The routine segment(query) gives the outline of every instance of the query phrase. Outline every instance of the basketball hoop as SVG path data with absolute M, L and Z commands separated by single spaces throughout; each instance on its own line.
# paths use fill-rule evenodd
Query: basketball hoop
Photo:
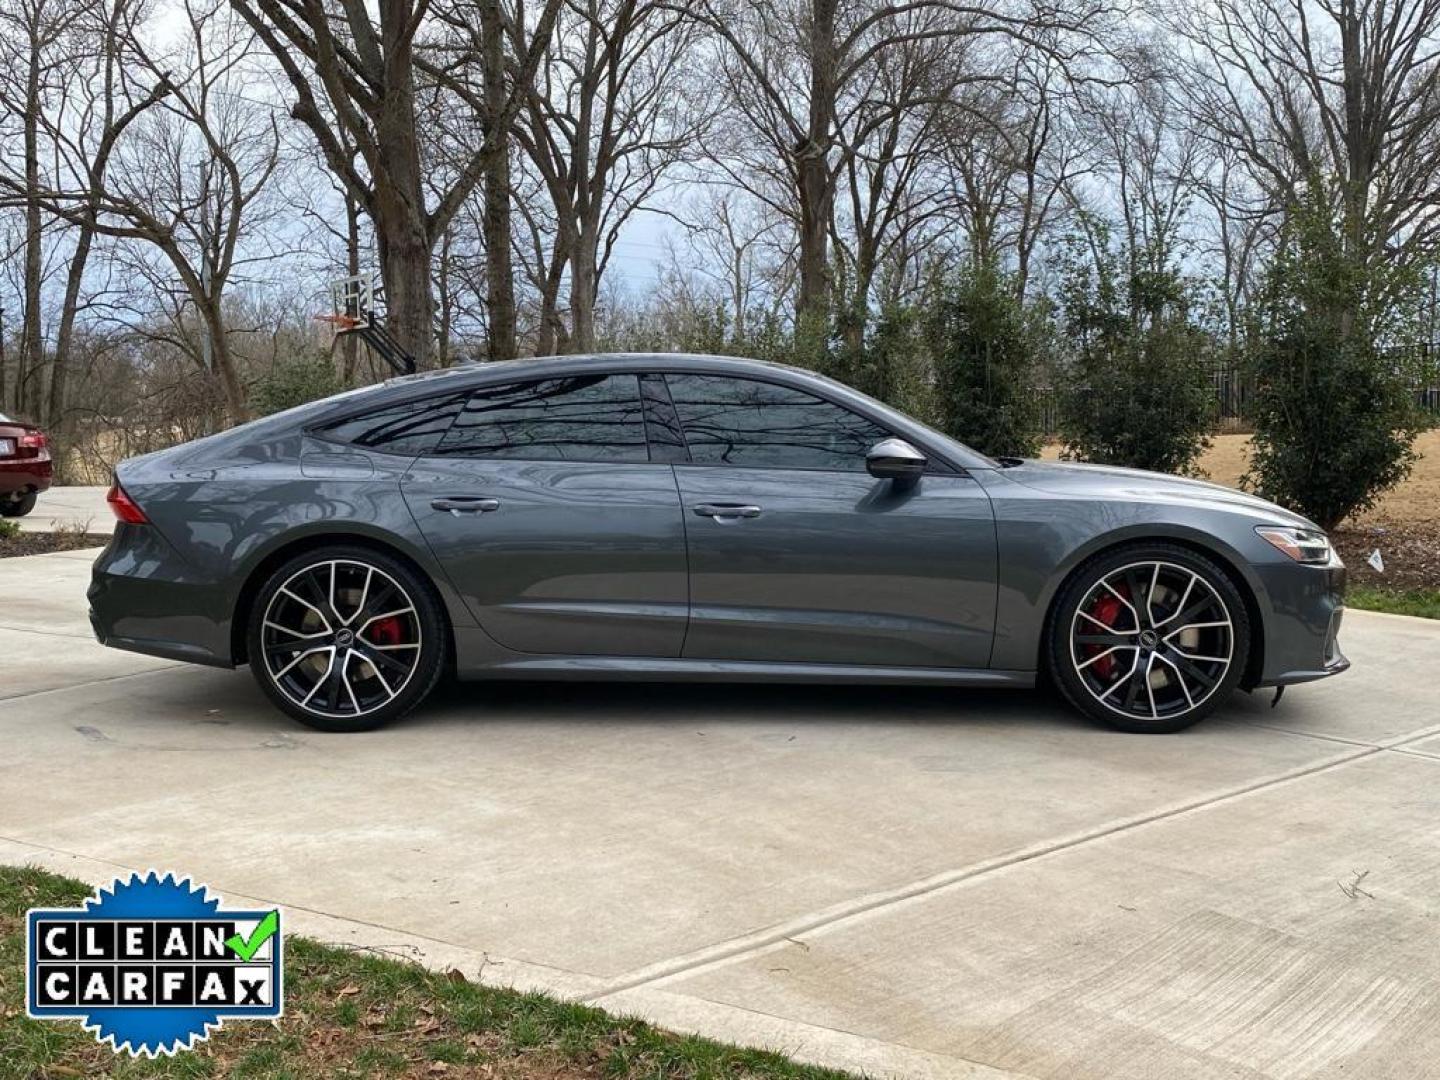
M 332 313 L 364 322 L 369 316 L 373 307 L 374 293 L 373 279 L 370 275 L 362 274 L 339 279 L 331 283 Z
M 353 333 L 358 340 L 348 339 L 348 364 L 353 366 L 355 354 L 352 350 L 362 341 L 368 346 L 367 353 L 379 358 L 398 375 L 414 374 L 416 367 L 415 359 L 388 331 L 381 320 L 377 319 L 372 306 L 375 295 L 373 277 L 361 274 L 341 279 L 331 283 L 332 311 L 328 314 L 315 314 L 314 319 L 330 328 L 331 350 L 342 336 Z
M 332 347 L 336 338 L 365 326 L 370 321 L 374 294 L 373 279 L 368 275 L 361 274 L 334 280 L 329 286 L 332 304 L 330 313 L 314 315 L 315 321 L 328 325 Z
M 318 314 L 312 317 L 315 321 L 325 323 L 334 327 L 334 333 L 339 334 L 365 324 L 365 320 L 342 314 Z

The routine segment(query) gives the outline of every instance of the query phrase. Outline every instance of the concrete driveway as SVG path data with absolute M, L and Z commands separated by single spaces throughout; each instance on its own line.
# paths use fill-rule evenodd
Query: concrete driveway
M 665 1026 L 775 1047 L 813 1061 L 886 1075 L 1068 1078 L 1420 1076 L 1440 1057 L 1440 624 L 1352 612 L 1342 638 L 1356 668 L 1328 684 L 1292 689 L 1279 707 L 1240 695 L 1222 717 L 1176 737 L 1133 737 L 1096 729 L 1035 694 L 797 688 L 472 685 L 451 688 L 401 726 L 365 736 L 326 736 L 298 727 L 266 706 L 247 673 L 187 668 L 101 649 L 90 640 L 83 607 L 89 555 L 71 554 L 0 562 L 0 841 L 0 862 L 31 862 L 96 881 L 151 867 L 187 872 L 233 901 L 285 905 L 294 929 L 642 1014 Z
M 59 486 L 39 494 L 35 508 L 29 515 L 16 519 L 22 531 L 47 532 L 63 528 L 83 527 L 88 532 L 109 533 L 114 523 L 114 517 L 106 501 L 107 486 Z

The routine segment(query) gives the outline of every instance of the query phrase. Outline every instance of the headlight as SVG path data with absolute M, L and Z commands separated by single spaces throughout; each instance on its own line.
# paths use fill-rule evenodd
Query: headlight
M 1284 527 L 1261 527 L 1255 528 L 1258 534 L 1276 548 L 1297 562 L 1308 564 L 1325 564 L 1330 562 L 1332 550 L 1328 537 L 1318 530 Z

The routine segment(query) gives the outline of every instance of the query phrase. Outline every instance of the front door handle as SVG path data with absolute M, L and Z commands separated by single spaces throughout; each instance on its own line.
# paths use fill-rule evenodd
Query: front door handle
M 761 507 L 753 505 L 701 503 L 692 507 L 692 511 L 699 516 L 709 517 L 717 521 L 735 519 L 748 519 L 760 517 L 762 511 Z
M 439 511 L 447 511 L 454 516 L 469 514 L 491 512 L 499 509 L 500 504 L 497 499 L 485 497 L 453 497 L 433 499 L 431 504 L 432 508 Z

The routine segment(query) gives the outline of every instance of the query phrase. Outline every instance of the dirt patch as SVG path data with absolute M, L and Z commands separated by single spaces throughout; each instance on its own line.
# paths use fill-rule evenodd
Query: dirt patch
M 55 532 L 22 532 L 10 537 L 0 537 L 0 558 L 25 556 L 105 546 L 110 540 L 110 534 L 85 533 L 77 531 Z
M 1422 433 L 1414 445 L 1420 457 L 1408 478 L 1381 499 L 1372 511 L 1351 519 L 1333 531 L 1332 537 L 1355 583 L 1392 589 L 1440 589 L 1440 428 Z M 1249 435 L 1223 435 L 1215 437 L 1211 449 L 1202 457 L 1201 466 L 1213 481 L 1235 487 L 1248 466 Z M 1386 570 L 1377 573 L 1366 561 L 1378 548 Z
M 1421 433 L 1413 446 L 1420 456 L 1409 477 L 1395 489 L 1384 496 L 1372 511 L 1352 521 L 1346 525 L 1395 524 L 1421 522 L 1440 524 L 1440 428 Z M 1213 437 L 1210 449 L 1200 458 L 1199 466 L 1212 482 L 1238 488 L 1240 479 L 1249 466 L 1250 435 L 1244 434 L 1221 434 Z M 1052 460 L 1058 457 L 1059 447 L 1053 444 L 1046 447 L 1041 456 Z
M 1413 446 L 1420 457 L 1408 478 L 1381 499 L 1371 511 L 1350 522 L 1346 526 L 1414 522 L 1429 522 L 1440 526 L 1440 428 L 1421 433 Z M 1236 487 L 1248 466 L 1250 435 L 1221 435 L 1214 437 L 1212 446 L 1202 458 L 1200 465 L 1214 482 Z
M 1375 521 L 1357 525 L 1345 525 L 1334 531 L 1332 539 L 1346 564 L 1351 581 L 1357 584 L 1394 589 L 1440 590 L 1440 522 Z M 1376 549 L 1380 551 L 1384 572 L 1375 571 L 1367 561 Z

